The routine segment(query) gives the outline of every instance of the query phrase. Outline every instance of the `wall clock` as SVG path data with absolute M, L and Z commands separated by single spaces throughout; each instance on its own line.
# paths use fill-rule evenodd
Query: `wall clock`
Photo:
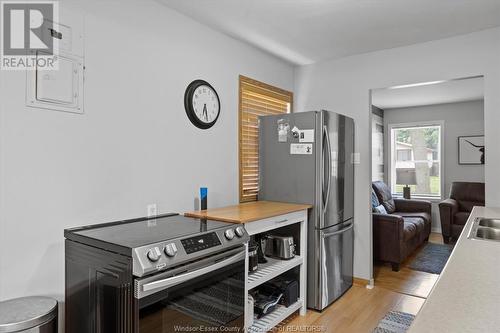
M 213 87 L 207 82 L 203 80 L 196 80 L 191 82 L 186 89 L 184 97 L 184 104 L 186 113 L 191 122 L 200 129 L 207 129 L 213 126 L 218 119 L 220 112 L 220 101 L 217 93 Z

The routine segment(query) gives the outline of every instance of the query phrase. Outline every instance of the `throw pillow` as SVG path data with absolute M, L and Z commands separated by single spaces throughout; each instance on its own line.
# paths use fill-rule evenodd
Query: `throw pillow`
M 373 208 L 373 212 L 381 214 L 387 214 L 387 212 L 384 206 L 383 205 L 379 205 L 379 206 Z
M 371 199 L 372 209 L 380 205 L 379 201 L 376 194 L 374 190 L 372 188 L 371 193 Z
M 396 209 L 396 207 L 394 199 L 393 200 L 392 197 L 390 199 L 384 202 L 383 203 L 384 206 L 386 210 L 389 214 L 392 214 Z

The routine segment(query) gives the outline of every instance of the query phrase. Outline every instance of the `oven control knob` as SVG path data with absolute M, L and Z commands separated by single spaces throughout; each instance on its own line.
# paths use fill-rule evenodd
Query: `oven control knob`
M 147 256 L 149 260 L 155 262 L 159 260 L 161 256 L 161 252 L 159 248 L 157 247 L 153 247 L 155 248 L 151 248 L 147 253 Z
M 238 226 L 235 230 L 235 232 L 238 237 L 242 237 L 245 233 L 245 231 L 243 227 L 242 226 Z
M 172 257 L 176 255 L 177 251 L 178 251 L 176 246 L 175 243 L 169 243 L 171 244 L 167 244 L 164 249 L 165 254 L 169 257 Z
M 233 229 L 227 229 L 224 233 L 224 234 L 226 238 L 226 239 L 231 240 L 233 239 L 235 235 Z

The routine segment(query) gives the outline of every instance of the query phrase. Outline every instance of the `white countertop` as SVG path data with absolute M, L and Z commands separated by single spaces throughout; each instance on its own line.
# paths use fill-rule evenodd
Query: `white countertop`
M 469 232 L 476 217 L 500 217 L 500 208 L 474 207 L 470 217 L 441 275 L 414 321 L 408 332 L 413 333 L 420 332 L 424 333 L 437 332 L 500 332 L 500 242 L 467 239 Z

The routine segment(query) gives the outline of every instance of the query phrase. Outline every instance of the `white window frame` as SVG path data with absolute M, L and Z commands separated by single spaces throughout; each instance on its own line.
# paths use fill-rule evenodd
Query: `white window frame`
M 395 145 L 393 145 L 394 139 L 393 129 L 418 127 L 433 126 L 440 126 L 440 150 L 439 154 L 440 168 L 440 196 L 416 195 L 412 194 L 411 197 L 415 199 L 425 199 L 433 201 L 440 201 L 443 197 L 445 189 L 444 166 L 445 155 L 444 144 L 444 138 L 445 124 L 444 120 L 437 120 L 435 121 L 416 122 L 389 124 L 388 127 L 388 143 L 387 141 L 389 155 L 388 176 L 388 185 L 392 192 L 393 192 L 393 181 L 396 177 L 394 165 L 395 165 L 397 154 Z M 403 197 L 401 193 L 391 193 L 394 197 L 399 198 Z

